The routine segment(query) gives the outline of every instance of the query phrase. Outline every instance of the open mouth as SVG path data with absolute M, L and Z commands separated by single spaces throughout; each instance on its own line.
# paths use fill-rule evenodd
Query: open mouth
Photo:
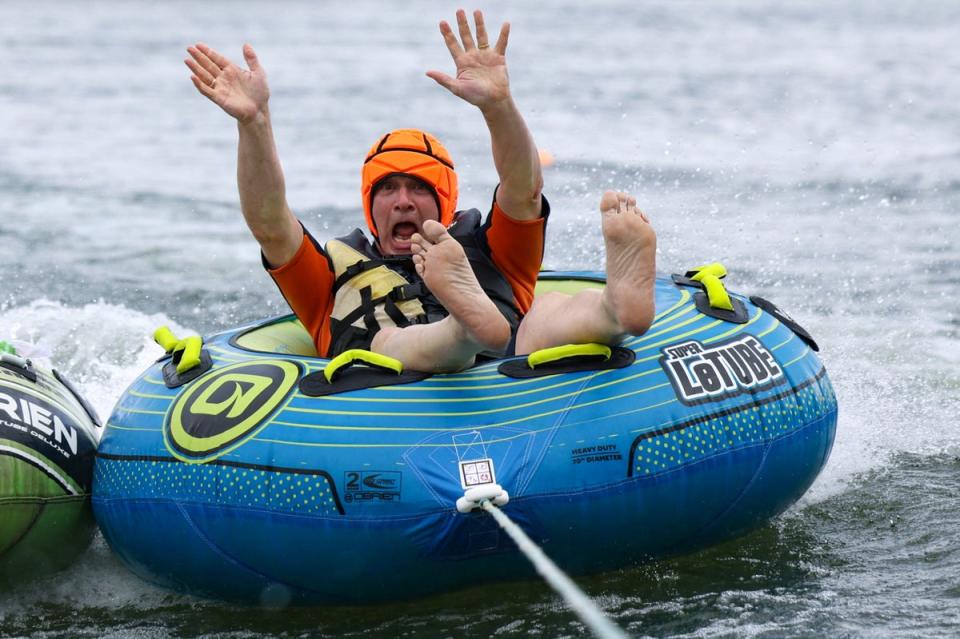
M 400 242 L 409 242 L 413 234 L 417 232 L 417 227 L 414 223 L 408 222 L 400 222 L 393 227 L 393 240 Z

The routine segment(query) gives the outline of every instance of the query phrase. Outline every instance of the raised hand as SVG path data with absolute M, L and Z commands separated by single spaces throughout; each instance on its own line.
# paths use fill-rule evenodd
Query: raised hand
M 224 56 L 201 42 L 187 49 L 191 57 L 184 61 L 193 74 L 191 79 L 198 91 L 240 122 L 247 123 L 256 118 L 258 114 L 266 114 L 269 91 L 265 72 L 261 66 L 252 46 L 246 43 L 243 48 L 243 54 L 249 70 L 242 69 Z
M 472 35 L 464 10 L 458 10 L 456 16 L 460 39 L 454 34 L 450 25 L 444 21 L 439 22 L 440 31 L 456 66 L 456 78 L 439 71 L 431 70 L 426 75 L 462 99 L 482 109 L 510 98 L 509 82 L 505 59 L 505 55 L 509 34 L 509 23 L 503 23 L 496 44 L 491 48 L 481 11 L 473 11 L 477 38 Z

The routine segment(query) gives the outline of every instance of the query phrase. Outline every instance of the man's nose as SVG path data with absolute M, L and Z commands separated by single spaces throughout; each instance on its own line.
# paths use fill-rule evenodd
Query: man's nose
M 413 201 L 411 197 L 411 192 L 406 186 L 402 186 L 397 189 L 395 204 L 396 207 L 404 209 L 411 208 L 413 205 Z

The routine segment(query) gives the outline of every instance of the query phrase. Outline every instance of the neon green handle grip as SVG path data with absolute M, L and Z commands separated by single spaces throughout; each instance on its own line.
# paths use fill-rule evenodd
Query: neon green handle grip
M 172 352 L 180 340 L 174 335 L 168 327 L 165 325 L 156 329 L 153 335 L 153 339 L 168 353 Z
M 337 375 L 344 370 L 357 363 L 363 363 L 372 367 L 394 372 L 398 375 L 403 372 L 403 365 L 399 360 L 377 353 L 362 349 L 352 349 L 342 353 L 331 360 L 323 370 L 323 374 L 328 383 L 332 383 Z
M 174 350 L 183 350 L 180 361 L 177 366 L 177 372 L 181 374 L 201 364 L 200 356 L 202 348 L 202 337 L 194 335 L 186 338 L 177 344 Z
M 609 359 L 612 352 L 610 347 L 606 345 L 591 343 L 589 344 L 571 344 L 542 349 L 529 354 L 527 358 L 527 364 L 532 369 L 544 364 L 567 358 L 579 356 L 603 356 L 604 359 Z

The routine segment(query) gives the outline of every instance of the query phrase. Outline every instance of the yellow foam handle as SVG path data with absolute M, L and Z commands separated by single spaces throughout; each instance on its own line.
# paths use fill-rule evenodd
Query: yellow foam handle
M 701 281 L 701 278 L 709 276 L 714 276 L 721 279 L 727 276 L 727 271 L 723 264 L 719 262 L 715 262 L 697 267 L 688 272 L 688 276 L 695 281 Z
M 403 365 L 399 360 L 377 353 L 362 349 L 350 349 L 333 358 L 322 371 L 328 383 L 332 383 L 336 375 L 343 370 L 359 362 L 373 367 L 395 372 L 399 376 L 403 371 Z
M 202 337 L 194 335 L 186 338 L 182 340 L 176 345 L 174 350 L 183 350 L 180 361 L 177 366 L 177 372 L 181 374 L 201 364 L 200 356 L 202 348 Z
M 181 374 L 201 364 L 202 337 L 196 335 L 181 339 L 177 338 L 166 325 L 157 328 L 153 335 L 154 339 L 168 354 L 183 351 L 176 368 L 177 372 Z
M 730 311 L 734 310 L 731 300 L 721 280 L 727 273 L 725 267 L 719 262 L 709 264 L 699 267 L 693 271 L 692 280 L 699 282 L 703 285 L 707 295 L 710 307 Z
M 180 340 L 176 337 L 166 325 L 156 328 L 152 338 L 168 353 L 172 352 Z
M 587 344 L 571 344 L 558 346 L 539 350 L 529 354 L 527 360 L 528 366 L 532 369 L 544 364 L 567 358 L 581 356 L 602 356 L 605 360 L 610 358 L 612 351 L 610 347 L 605 345 L 593 343 Z

